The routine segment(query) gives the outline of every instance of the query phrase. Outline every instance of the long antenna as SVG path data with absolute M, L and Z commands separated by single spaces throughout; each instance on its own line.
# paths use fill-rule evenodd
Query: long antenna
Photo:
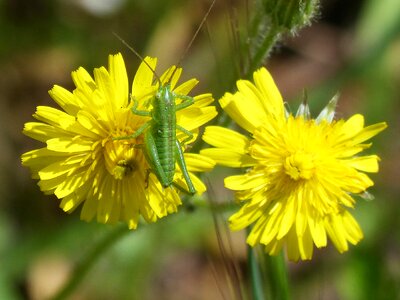
M 177 66 L 179 66 L 181 62 L 186 55 L 200 31 L 207 19 L 216 1 L 217 0 L 213 0 L 196 31 L 193 36 L 182 55 L 181 56 L 177 64 Z M 160 86 L 162 86 L 162 83 L 160 78 L 155 71 L 144 59 L 140 54 L 123 39 L 117 34 L 114 31 L 113 34 L 117 38 L 130 50 L 142 61 L 145 63 L 148 68 L 152 71 L 156 78 L 159 83 Z M 178 68 L 179 67 L 175 67 L 169 78 L 169 80 L 173 77 Z
M 211 4 L 203 18 L 201 22 L 193 36 L 189 43 L 185 49 L 178 62 L 177 65 L 178 66 L 180 65 L 184 57 L 185 57 L 192 45 L 198 35 L 200 31 L 207 19 L 216 1 L 217 0 L 213 0 Z M 178 68 L 179 67 L 176 67 L 172 73 L 169 79 L 172 79 L 173 76 Z
M 179 60 L 177 65 L 179 65 L 191 47 L 193 43 L 200 31 L 207 19 L 216 1 L 217 0 L 213 0 L 211 4 L 203 18 L 201 22 L 193 36 Z
M 151 70 L 159 83 L 160 86 L 162 86 L 162 82 L 161 82 L 160 78 L 155 71 L 139 53 L 132 47 L 123 39 L 117 34 L 114 31 L 113 34 L 117 38 L 130 50 L 143 62 L 144 62 L 147 67 Z

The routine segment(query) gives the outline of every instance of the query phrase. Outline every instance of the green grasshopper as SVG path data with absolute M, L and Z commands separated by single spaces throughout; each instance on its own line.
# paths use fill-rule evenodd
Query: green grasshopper
M 176 137 L 176 131 L 177 129 L 183 132 L 188 136 L 183 142 L 193 139 L 193 134 L 184 128 L 176 124 L 176 112 L 189 106 L 194 103 L 194 99 L 188 96 L 176 94 L 171 91 L 170 82 L 162 86 L 160 81 L 160 86 L 155 96 L 151 100 L 153 111 L 137 110 L 138 103 L 136 99 L 133 99 L 134 103 L 131 110 L 135 115 L 152 117 L 149 121 L 145 123 L 133 134 L 129 136 L 120 137 L 114 139 L 128 139 L 135 138 L 144 133 L 144 154 L 150 167 L 164 188 L 172 186 L 182 189 L 173 182 L 175 171 L 175 163 L 178 163 L 188 187 L 189 194 L 195 194 L 196 191 L 188 173 L 181 145 L 179 141 Z M 174 103 L 177 97 L 183 101 L 178 104 Z
M 196 190 L 192 182 L 187 169 L 183 153 L 181 144 L 176 137 L 176 130 L 180 130 L 188 136 L 183 142 L 184 143 L 193 138 L 193 134 L 184 128 L 176 124 L 176 112 L 180 110 L 188 107 L 194 103 L 194 99 L 189 96 L 177 94 L 172 91 L 170 83 L 163 85 L 161 81 L 152 68 L 138 53 L 123 40 L 117 36 L 125 45 L 149 67 L 159 82 L 159 87 L 155 96 L 151 99 L 152 111 L 138 110 L 138 104 L 137 99 L 133 99 L 133 106 L 131 110 L 135 115 L 151 117 L 151 119 L 140 127 L 133 135 L 115 138 L 117 140 L 135 138 L 144 133 L 144 154 L 150 167 L 150 171 L 154 173 L 164 188 L 170 187 L 172 185 L 181 190 L 185 191 L 173 181 L 175 170 L 175 164 L 177 163 L 182 173 L 187 185 L 189 194 L 195 194 Z M 215 2 L 214 0 L 194 35 L 182 57 L 186 54 L 205 21 Z M 169 78 L 172 79 L 177 67 Z M 178 105 L 176 99 L 182 100 Z

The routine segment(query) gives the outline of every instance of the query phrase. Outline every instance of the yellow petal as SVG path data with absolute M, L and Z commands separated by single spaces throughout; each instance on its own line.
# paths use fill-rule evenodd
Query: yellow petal
M 154 222 L 157 218 L 161 218 L 169 213 L 177 212 L 177 206 L 180 205 L 180 198 L 176 196 L 175 190 L 171 188 L 162 188 L 160 184 L 156 178 L 154 174 L 150 174 L 149 179 L 148 194 L 148 201 L 143 202 L 141 206 L 141 212 L 146 220 L 149 222 Z
M 358 133 L 363 129 L 364 125 L 364 118 L 361 114 L 357 114 L 352 116 L 342 125 L 341 132 L 345 137 L 349 137 L 353 136 Z
M 115 190 L 113 187 L 113 181 L 112 177 L 108 176 L 104 176 L 103 180 L 99 188 L 98 200 L 97 213 L 97 221 L 101 223 L 108 223 L 110 218 L 115 195 Z M 76 187 L 79 183 L 78 181 L 71 183 Z M 68 190 L 64 191 L 68 193 Z
M 79 101 L 75 98 L 74 94 L 73 94 L 64 88 L 57 85 L 55 85 L 49 92 L 49 94 L 56 103 L 65 111 L 69 114 L 74 116 L 75 115 L 76 115 L 80 108 L 79 105 Z
M 204 94 L 201 94 L 194 97 L 194 101 L 195 101 L 193 105 L 195 107 L 203 107 L 208 105 L 215 101 L 214 100 L 212 96 L 212 94 L 208 93 Z
M 86 198 L 90 185 L 91 184 L 84 184 L 81 188 L 77 189 L 74 194 L 71 194 L 63 198 L 60 204 L 60 206 L 65 212 L 72 213 Z
M 73 71 L 71 75 L 74 83 L 76 87 L 82 91 L 85 95 L 91 95 L 92 92 L 96 89 L 96 85 L 94 81 L 90 75 L 84 68 L 81 67 L 77 69 L 79 70 Z M 79 99 L 81 98 L 77 98 L 75 99 Z
M 160 79 L 164 86 L 167 84 L 169 84 L 171 88 L 171 90 L 174 90 L 177 83 L 180 77 L 182 72 L 182 68 L 177 68 L 176 66 L 172 66 L 166 70 L 161 76 Z
M 125 107 L 128 105 L 128 78 L 124 61 L 122 55 L 119 53 L 115 55 L 109 55 L 109 67 L 110 77 L 114 84 L 114 94 L 115 98 L 113 100 L 116 108 Z
M 273 212 L 270 211 L 270 215 L 268 217 L 268 221 L 265 227 L 264 231 L 260 240 L 261 243 L 266 245 L 273 241 L 276 237 L 278 233 L 279 229 L 279 224 L 281 224 L 281 219 L 282 221 L 283 214 L 279 212 L 279 209 Z
M 35 179 L 39 179 L 38 172 L 49 164 L 55 163 L 61 159 L 64 159 L 65 153 L 62 153 L 51 151 L 46 148 L 40 148 L 42 149 L 37 149 L 25 153 L 21 155 L 22 164 L 30 168 L 32 173 L 32 177 Z
M 217 114 L 216 108 L 213 106 L 209 106 L 201 108 L 195 107 L 189 107 L 183 110 L 178 111 L 176 114 L 176 118 L 177 124 L 190 131 L 198 128 L 214 118 Z
M 136 229 L 138 224 L 139 216 L 139 204 L 146 201 L 146 195 L 144 190 L 143 185 L 138 184 L 137 180 L 127 181 L 126 180 L 123 182 L 125 191 L 122 195 L 122 204 L 125 208 L 122 213 L 123 218 L 128 224 L 129 229 Z
M 66 178 L 67 178 L 64 174 L 64 176 L 60 176 L 47 180 L 40 180 L 38 183 L 38 185 L 42 191 L 46 194 L 50 194 L 54 193 L 55 190 L 63 184 L 64 184 Z M 63 197 L 59 197 L 60 200 Z
M 347 160 L 343 160 L 343 163 L 344 162 L 351 167 L 352 167 L 361 171 L 368 172 L 378 172 L 379 168 L 378 165 L 379 157 L 376 155 L 371 155 L 369 156 L 355 157 L 351 159 Z
M 264 110 L 260 109 L 259 105 L 255 104 L 257 100 L 250 98 L 246 98 L 246 96 L 239 93 L 232 94 L 226 93 L 219 101 L 221 106 L 228 115 L 240 126 L 251 133 L 258 127 L 262 124 L 266 117 Z
M 212 170 L 215 166 L 215 164 L 214 160 L 202 155 L 193 153 L 184 153 L 184 157 L 185 159 L 186 165 L 189 171 L 194 172 L 208 172 Z
M 333 243 L 339 252 L 342 253 L 348 250 L 348 245 L 347 241 L 345 237 L 345 229 L 344 229 L 342 220 L 341 216 L 333 215 L 331 215 L 325 219 L 325 227 L 328 234 Z
M 80 163 L 65 165 L 64 161 L 60 160 L 47 166 L 39 171 L 39 176 L 41 180 L 46 180 L 54 178 L 65 174 L 69 172 L 74 172 L 72 171 L 77 170 L 81 167 L 83 167 L 89 163 L 90 162 L 86 162 L 86 164 L 78 164 Z
M 259 110 L 263 110 L 264 109 L 263 104 L 262 94 L 260 92 L 256 87 L 254 84 L 247 80 L 238 80 L 236 86 L 237 84 L 238 91 L 242 96 L 248 98 L 246 99 L 251 99 L 251 102 L 255 109 Z
M 321 248 L 326 246 L 327 244 L 327 238 L 325 229 L 323 221 L 314 217 L 310 216 L 309 216 L 308 220 L 310 232 L 313 240 L 317 248 Z
M 307 217 L 307 204 L 304 202 L 308 200 L 303 198 L 303 193 L 300 189 L 299 192 L 297 196 L 297 206 L 298 206 L 295 223 L 296 227 L 296 232 L 297 236 L 302 237 L 305 232 L 307 228 L 308 223 L 307 222 L 308 218 Z
M 351 193 L 355 194 L 364 192 L 367 188 L 373 186 L 374 184 L 373 182 L 366 174 L 358 172 L 353 173 L 353 174 L 346 176 L 346 180 L 342 183 L 342 189 Z
M 88 222 L 92 220 L 96 215 L 97 211 L 98 200 L 97 197 L 89 193 L 88 194 L 86 199 L 84 202 L 81 212 L 80 216 L 81 220 L 87 221 Z
M 345 206 L 350 207 L 354 207 L 355 201 L 348 193 L 344 192 L 343 192 L 340 198 L 341 203 Z
M 46 142 L 49 139 L 54 138 L 60 135 L 61 134 L 59 129 L 58 129 L 53 126 L 47 124 L 36 122 L 28 122 L 24 124 L 24 126 L 23 133 L 28 136 L 32 138 L 42 142 Z
M 262 173 L 257 173 L 253 174 L 237 175 L 230 176 L 225 178 L 224 182 L 225 186 L 226 187 L 232 190 L 243 190 L 255 188 L 265 185 L 267 181 L 264 174 Z
M 266 244 L 265 251 L 270 255 L 275 256 L 279 254 L 283 246 L 283 244 L 287 241 L 283 240 L 278 240 L 274 239 L 276 240 L 270 241 L 272 242 L 267 245 Z M 289 259 L 291 259 L 290 256 Z M 294 260 L 293 258 L 292 260 Z
M 369 148 L 372 144 L 371 143 L 369 144 L 360 144 L 352 146 L 346 145 L 342 146 L 344 147 L 338 151 L 339 153 L 335 156 L 338 158 L 342 158 L 351 157 L 364 150 L 365 149 Z
M 90 137 L 94 139 L 97 139 L 108 136 L 108 131 L 102 127 L 98 121 L 89 113 L 85 111 L 80 111 L 77 116 L 77 120 L 79 124 L 86 128 L 88 132 L 83 135 L 85 135 Z
M 281 95 L 270 73 L 264 68 L 261 68 L 255 72 L 253 76 L 256 87 L 258 88 L 262 95 L 261 99 L 264 101 L 262 102 L 265 112 L 274 114 L 279 117 L 284 117 L 284 109 L 283 100 Z
M 84 140 L 79 138 L 74 139 L 70 138 L 62 137 L 64 138 L 54 138 L 47 141 L 47 145 L 48 149 L 53 151 L 60 152 L 70 153 L 73 152 L 79 152 L 90 151 L 92 147 L 93 142 L 88 140 Z
M 295 228 L 291 228 L 291 229 L 288 233 L 285 239 L 281 239 L 284 240 L 286 240 L 287 245 L 286 249 L 287 255 L 289 260 L 297 262 L 298 261 L 300 257 L 299 242 L 298 238 L 295 232 Z
M 192 182 L 195 188 L 198 195 L 200 195 L 204 193 L 207 189 L 203 182 L 196 176 L 193 173 L 189 172 L 189 175 Z M 178 185 L 180 187 L 185 191 L 189 191 L 186 181 L 181 173 L 180 174 L 176 174 L 176 175 L 174 178 L 174 183 Z
M 287 198 L 287 202 L 283 211 L 282 212 L 283 216 L 282 220 L 280 224 L 279 233 L 278 231 L 277 239 L 282 239 L 289 231 L 292 227 L 293 223 L 295 222 L 296 212 L 297 208 L 295 204 L 295 200 L 293 198 L 289 198 L 288 200 Z
M 132 85 L 131 94 L 132 92 L 132 97 L 141 100 L 144 96 L 149 94 L 155 92 L 156 86 L 152 87 L 155 68 L 156 67 L 157 59 L 155 58 L 146 57 L 145 59 L 146 63 L 142 62 L 139 67 L 134 78 Z
M 343 224 L 346 231 L 346 238 L 350 243 L 354 245 L 356 244 L 363 238 L 363 234 L 361 229 L 359 225 L 352 215 L 347 211 L 345 211 L 342 216 L 343 220 Z
M 186 95 L 197 85 L 199 81 L 198 80 L 193 78 L 181 84 L 173 90 L 174 93 L 180 95 Z
M 364 128 L 359 134 L 352 139 L 352 143 L 355 144 L 359 144 L 371 138 L 376 135 L 380 132 L 387 128 L 387 124 L 384 122 L 380 123 L 378 123 Z
M 232 215 L 229 219 L 229 225 L 231 229 L 231 230 L 235 231 L 240 230 L 250 225 L 258 220 L 263 215 L 263 211 L 261 209 L 260 210 L 258 205 L 254 205 L 252 202 L 248 202 L 240 208 L 240 210 Z
M 250 140 L 245 136 L 233 130 L 218 126 L 207 126 L 203 135 L 203 140 L 209 144 L 215 146 L 221 148 L 229 149 L 239 153 L 243 154 L 247 153 L 250 144 Z
M 299 236 L 298 237 L 298 246 L 300 257 L 303 260 L 309 260 L 312 258 L 313 252 L 313 243 L 311 235 L 309 230 L 306 230 L 303 235 Z
M 54 192 L 55 195 L 60 199 L 69 195 L 69 194 L 73 193 L 86 182 L 84 179 L 84 172 L 80 172 L 82 173 L 76 173 L 72 176 L 69 176 L 65 177 L 61 184 L 59 184 Z M 60 177 L 55 177 L 54 179 L 58 178 L 62 178 L 62 176 L 58 176 Z
M 255 160 L 250 156 L 245 154 L 237 153 L 239 152 L 229 150 L 229 149 L 208 148 L 200 150 L 200 154 L 206 156 L 210 158 L 219 164 L 224 166 L 231 167 L 244 167 L 251 166 L 255 165 Z
M 34 117 L 38 120 L 60 128 L 66 129 L 74 123 L 75 123 L 75 118 L 72 116 L 60 110 L 51 107 L 45 106 L 38 106 L 34 115 Z
M 94 97 L 100 98 L 103 105 L 103 109 L 107 111 L 108 119 L 113 121 L 114 117 L 114 112 L 116 109 L 121 107 L 122 105 L 116 106 L 116 102 L 115 98 L 116 96 L 114 93 L 115 89 L 113 81 L 112 81 L 106 67 L 94 68 L 94 75 L 96 83 L 98 88 L 95 92 Z
M 250 245 L 254 247 L 257 243 L 259 243 L 261 237 L 265 229 L 265 227 L 267 220 L 266 218 L 259 218 L 259 219 L 251 230 L 251 231 L 247 238 L 246 242 Z

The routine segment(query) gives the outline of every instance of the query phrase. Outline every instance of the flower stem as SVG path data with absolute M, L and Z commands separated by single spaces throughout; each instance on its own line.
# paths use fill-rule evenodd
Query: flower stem
M 260 266 L 256 258 L 255 251 L 255 250 L 252 246 L 248 245 L 247 246 L 248 265 L 250 272 L 250 281 L 252 297 L 253 300 L 261 300 L 265 299 L 263 287 L 263 281 L 260 269 Z M 247 231 L 250 232 L 249 228 Z
M 120 226 L 116 226 L 104 236 L 99 240 L 93 244 L 93 246 L 83 257 L 75 266 L 74 270 L 73 270 L 69 280 L 65 284 L 59 291 L 52 299 L 57 300 L 67 299 L 71 294 L 83 280 L 85 276 L 102 255 L 123 236 L 129 231 L 125 224 Z
M 268 272 L 269 284 L 271 288 L 271 298 L 278 300 L 289 300 L 290 298 L 289 283 L 285 260 L 283 252 L 282 252 L 276 256 L 271 256 L 266 253 L 265 256 L 266 265 Z
M 270 27 L 268 32 L 262 43 L 257 50 L 257 51 L 254 56 L 251 60 L 249 69 L 247 70 L 245 78 L 249 78 L 252 73 L 259 67 L 260 67 L 269 55 L 274 46 L 279 39 L 281 35 L 281 33 L 278 28 L 274 28 Z

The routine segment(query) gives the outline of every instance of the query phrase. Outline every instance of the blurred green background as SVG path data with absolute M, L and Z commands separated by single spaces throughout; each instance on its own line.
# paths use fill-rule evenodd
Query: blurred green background
M 57 106 L 46 93 L 55 83 L 73 90 L 70 72 L 81 66 L 89 70 L 107 64 L 107 54 L 122 52 L 127 64 L 130 82 L 140 61 L 112 34 L 118 34 L 143 55 L 158 56 L 161 70 L 178 61 L 209 6 L 210 1 L 180 0 L 153 1 L 125 0 L 0 0 L 0 299 L 47 299 L 61 287 L 77 263 L 90 253 L 92 246 L 113 231 L 119 232 L 119 238 L 96 262 L 69 299 L 235 299 L 231 276 L 226 276 L 224 258 L 218 246 L 211 213 L 207 208 L 187 209 L 151 225 L 141 227 L 133 233 L 107 226 L 79 221 L 79 211 L 67 216 L 58 207 L 59 201 L 53 196 L 43 196 L 28 170 L 20 165 L 20 156 L 23 152 L 40 147 L 38 143 L 22 135 L 23 124 L 28 121 L 38 105 Z M 320 2 L 320 11 L 311 26 L 298 32 L 295 37 L 287 37 L 278 44 L 267 64 L 289 106 L 295 111 L 301 99 L 302 89 L 307 88 L 311 109 L 315 115 L 336 92 L 341 91 L 337 115 L 346 118 L 355 113 L 365 114 L 367 124 L 387 121 L 390 127 L 373 140 L 374 145 L 367 153 L 378 153 L 382 159 L 380 173 L 371 175 L 376 184 L 371 190 L 376 199 L 370 202 L 360 199 L 354 212 L 364 231 L 365 239 L 342 256 L 332 247 L 316 251 L 312 262 L 289 263 L 292 299 L 400 299 L 400 207 L 398 203 L 400 196 L 400 21 L 400 0 L 325 0 Z M 197 77 L 201 81 L 195 92 L 212 91 L 216 99 L 231 88 L 235 77 L 231 24 L 238 20 L 241 30 L 246 30 L 246 1 L 218 0 L 205 26 L 182 62 L 185 78 Z M 246 282 L 246 259 L 243 233 L 231 234 L 232 257 L 240 271 L 242 280 Z M 212 179 L 214 196 L 220 200 L 232 199 L 232 195 L 222 189 L 221 172 L 215 172 Z

